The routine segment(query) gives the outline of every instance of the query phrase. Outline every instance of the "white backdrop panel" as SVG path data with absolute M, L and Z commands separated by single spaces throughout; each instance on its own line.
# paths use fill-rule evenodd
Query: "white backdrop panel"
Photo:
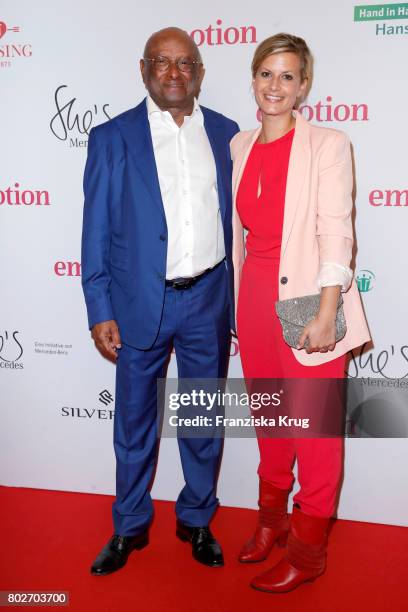
M 7 485 L 105 493 L 114 492 L 114 458 L 111 444 L 114 383 L 114 366 L 103 360 L 94 349 L 88 332 L 79 272 L 82 211 L 82 176 L 86 153 L 86 129 L 137 104 L 145 94 L 137 65 L 149 33 L 174 24 L 207 39 L 201 49 L 207 71 L 200 102 L 237 120 L 244 130 L 256 126 L 255 107 L 250 88 L 250 64 L 255 45 L 248 32 L 248 42 L 242 42 L 242 28 L 254 28 L 257 42 L 281 30 L 304 36 L 315 55 L 314 84 L 304 111 L 325 126 L 345 129 L 352 139 L 356 161 L 356 228 L 358 239 L 356 275 L 367 269 L 373 279 L 370 290 L 362 294 L 375 345 L 366 358 L 350 365 L 350 376 L 406 377 L 408 371 L 405 303 L 408 297 L 405 275 L 407 214 L 406 155 L 407 127 L 399 110 L 408 93 L 402 59 L 407 53 L 407 37 L 398 30 L 406 20 L 353 21 L 354 2 L 325 0 L 275 2 L 259 0 L 254 9 L 247 2 L 228 6 L 209 0 L 187 11 L 185 2 L 157 0 L 153 8 L 126 0 L 110 4 L 86 0 L 77 5 L 67 1 L 3 1 L 0 11 L 0 62 L 1 102 L 0 265 L 2 298 L 0 316 L 1 483 Z M 346 440 L 345 475 L 339 509 L 341 518 L 407 525 L 408 507 L 407 479 L 408 447 L 406 439 Z M 255 507 L 257 451 L 255 440 L 226 440 L 218 494 L 225 505 Z M 183 484 L 176 440 L 163 440 L 153 495 L 160 499 L 174 499 Z M 30 203 L 36 191 L 47 191 L 50 203 L 16 204 L 17 197 Z M 238 354 L 231 358 L 230 376 L 241 376 Z M 223 41 L 233 39 L 235 27 L 241 38 L 234 44 L 216 44 L 219 30 Z M 366 117 L 357 111 L 358 120 L 352 120 L 354 105 L 366 105 Z M 400 206 L 395 206 L 395 193 L 388 205 L 386 191 L 399 191 Z M 339 117 L 350 114 L 346 121 L 333 121 L 336 111 Z M 56 91 L 61 114 L 56 116 Z M 383 35 L 381 28 L 397 28 Z M 169 375 L 177 373 L 172 361 Z

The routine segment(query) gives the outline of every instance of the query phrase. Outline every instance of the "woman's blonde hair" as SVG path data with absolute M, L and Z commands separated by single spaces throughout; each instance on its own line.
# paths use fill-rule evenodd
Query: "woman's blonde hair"
M 258 45 L 255 51 L 251 66 L 252 74 L 254 79 L 261 64 L 265 58 L 273 54 L 285 52 L 290 52 L 295 54 L 299 57 L 300 63 L 300 71 L 302 83 L 306 79 L 311 80 L 312 64 L 312 55 L 304 39 L 287 33 L 278 33 L 266 39 Z

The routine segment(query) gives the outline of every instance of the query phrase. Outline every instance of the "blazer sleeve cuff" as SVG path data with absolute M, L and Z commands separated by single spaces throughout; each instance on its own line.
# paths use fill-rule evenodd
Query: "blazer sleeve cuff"
M 334 262 L 323 262 L 321 265 L 318 278 L 318 283 L 319 291 L 322 287 L 333 286 L 341 286 L 341 292 L 346 292 L 350 287 L 353 277 L 353 273 L 350 268 Z
M 88 324 L 90 331 L 94 325 L 106 321 L 113 320 L 114 316 L 109 297 L 96 301 L 87 302 Z

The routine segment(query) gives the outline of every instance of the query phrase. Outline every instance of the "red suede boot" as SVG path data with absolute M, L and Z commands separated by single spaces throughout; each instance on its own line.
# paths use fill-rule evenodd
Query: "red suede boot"
M 311 516 L 305 514 L 295 507 L 293 511 L 289 536 L 287 553 L 276 566 L 254 578 L 250 583 L 253 588 L 264 591 L 277 593 L 291 591 L 304 582 L 311 581 L 324 573 L 326 565 L 327 531 L 329 519 Z
M 289 525 L 287 513 L 287 504 L 289 491 L 280 489 L 266 481 L 260 479 L 259 486 L 259 498 L 258 502 L 259 506 L 258 522 L 255 533 L 242 549 L 238 557 L 239 561 L 243 563 L 260 562 L 267 558 L 275 542 L 280 546 L 284 546 L 288 537 Z

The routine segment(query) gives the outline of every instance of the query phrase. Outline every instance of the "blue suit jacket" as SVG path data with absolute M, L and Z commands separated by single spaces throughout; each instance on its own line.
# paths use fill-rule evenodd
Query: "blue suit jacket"
M 88 155 L 84 177 L 84 192 L 85 196 L 82 241 L 82 282 L 86 303 L 90 329 L 97 323 L 112 319 L 116 319 L 123 342 L 140 349 L 148 349 L 153 345 L 159 329 L 164 299 L 167 250 L 167 226 L 159 184 L 145 100 L 138 106 L 91 130 L 88 145 Z M 204 117 L 204 124 L 214 156 L 217 172 L 218 194 L 224 232 L 226 254 L 230 283 L 230 301 L 231 323 L 233 328 L 234 299 L 232 257 L 232 229 L 231 222 L 232 210 L 231 179 L 232 165 L 228 143 L 239 129 L 237 124 L 220 114 L 201 106 Z

